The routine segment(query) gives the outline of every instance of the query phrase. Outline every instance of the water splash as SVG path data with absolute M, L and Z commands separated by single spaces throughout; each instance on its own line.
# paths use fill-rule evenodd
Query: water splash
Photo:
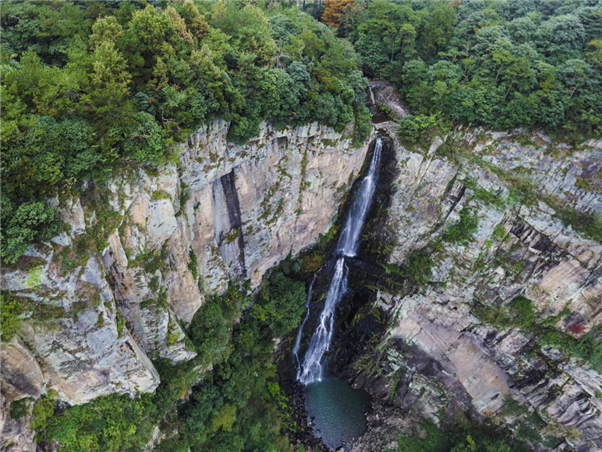
M 302 365 L 297 356 L 301 339 L 302 330 L 309 316 L 309 303 L 311 295 L 311 288 L 306 304 L 308 311 L 299 331 L 293 352 L 299 365 L 297 378 L 304 386 L 317 381 L 321 381 L 324 375 L 323 362 L 324 355 L 329 351 L 333 334 L 335 309 L 347 289 L 347 281 L 348 271 L 344 258 L 356 256 L 360 233 L 365 221 L 375 190 L 382 147 L 382 140 L 379 136 L 376 141 L 372 158 L 368 172 L 362 181 L 356 197 L 351 205 L 344 229 L 339 240 L 335 254 L 337 258 L 334 275 L 329 288 L 323 310 L 320 315 L 318 325 L 311 339 Z

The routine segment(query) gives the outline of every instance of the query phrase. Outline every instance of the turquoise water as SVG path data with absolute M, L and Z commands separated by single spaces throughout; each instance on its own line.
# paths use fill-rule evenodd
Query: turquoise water
M 352 388 L 342 379 L 331 377 L 306 385 L 305 406 L 310 418 L 314 417 L 314 434 L 322 439 L 327 446 L 333 450 L 350 443 L 350 441 L 364 433 L 366 429 L 366 421 L 365 414 L 369 407 L 370 397 L 364 390 L 356 390 Z

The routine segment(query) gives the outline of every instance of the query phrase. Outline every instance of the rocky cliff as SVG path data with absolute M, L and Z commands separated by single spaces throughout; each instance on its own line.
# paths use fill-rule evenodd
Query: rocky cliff
M 395 141 L 387 158 L 387 203 L 377 208 L 379 217 L 368 223 L 367 241 L 378 239 L 379 259 L 396 283 L 368 287 L 386 324 L 386 332 L 376 339 L 369 333 L 370 345 L 346 366 L 356 385 L 365 387 L 375 398 L 368 430 L 353 450 L 370 451 L 394 448 L 397 436 L 417 425 L 417 417 L 441 424 L 462 413 L 509 427 L 518 438 L 529 441 L 536 450 L 602 451 L 602 347 L 598 347 L 602 291 L 602 143 L 596 140 L 574 147 L 543 135 L 460 128 L 417 146 L 399 140 L 393 121 L 377 125 Z M 103 395 L 154 391 L 160 381 L 152 360 L 188 361 L 194 357 L 183 330 L 210 293 L 223 290 L 231 278 L 248 278 L 256 285 L 265 271 L 284 257 L 314 244 L 330 227 L 342 199 L 363 165 L 369 147 L 352 148 L 348 130 L 341 133 L 317 124 L 277 131 L 264 124 L 260 135 L 242 147 L 226 141 L 228 122 L 216 121 L 196 132 L 180 149 L 178 160 L 154 169 L 125 169 L 102 184 L 85 184 L 76 195 L 57 200 L 65 226 L 59 237 L 33 247 L 15 266 L 2 269 L 3 286 L 22 302 L 27 309 L 16 336 L 2 346 L 2 449 L 34 450 L 33 435 L 28 426 L 33 400 L 51 391 L 66 404 L 81 404 Z M 430 257 L 427 284 L 406 284 L 408 264 L 417 251 Z M 406 115 L 389 83 L 376 84 L 369 96 L 375 106 L 384 103 L 400 117 Z M 8 414 L 15 401 L 24 402 L 25 412 L 18 420 Z M 358 326 L 367 309 L 354 310 L 355 320 L 340 322 Z M 345 348 L 364 347 L 359 340 Z M 371 262 L 364 263 L 369 278 Z
M 191 359 L 196 354 L 187 345 L 183 328 L 205 300 L 206 295 L 224 289 L 231 278 L 249 278 L 256 285 L 265 271 L 285 257 L 315 243 L 319 235 L 328 231 L 342 198 L 364 163 L 368 143 L 358 148 L 352 147 L 349 129 L 340 133 L 317 123 L 277 130 L 264 123 L 260 135 L 242 147 L 226 141 L 229 123 L 217 120 L 194 133 L 181 147 L 178 160 L 155 169 L 127 169 L 111 176 L 105 184 L 85 184 L 78 195 L 57 201 L 65 226 L 62 233 L 47 243 L 32 246 L 15 266 L 2 269 L 3 287 L 23 303 L 27 309 L 18 331 L 9 343 L 2 343 L 2 450 L 35 450 L 28 414 L 16 420 L 7 415 L 13 402 L 26 399 L 28 413 L 34 400 L 52 390 L 63 403 L 81 404 L 103 395 L 154 391 L 160 380 L 151 360 L 162 358 L 177 362 Z
M 377 291 L 376 305 L 391 318 L 387 334 L 380 338 L 371 355 L 356 363 L 356 385 L 366 387 L 375 397 L 375 411 L 369 418 L 370 428 L 354 449 L 362 451 L 384 450 L 394 446 L 398 433 L 408 431 L 409 420 L 416 414 L 438 424 L 462 411 L 509 426 L 519 438 L 531 442 L 537 450 L 602 450 L 602 376 L 595 352 L 599 334 L 595 326 L 602 322 L 602 246 L 600 242 L 602 203 L 602 141 L 592 141 L 576 147 L 556 142 L 543 134 L 525 135 L 520 131 L 503 133 L 477 129 L 458 129 L 445 137 L 437 137 L 422 147 L 396 141 L 396 171 L 383 234 L 389 240 L 387 263 L 395 268 L 407 268 L 409 256 L 418 249 L 431 256 L 433 262 L 431 282 L 413 291 Z M 470 231 L 468 239 L 454 239 L 450 227 L 460 237 L 462 228 Z M 391 122 L 378 125 L 395 136 L 395 124 Z

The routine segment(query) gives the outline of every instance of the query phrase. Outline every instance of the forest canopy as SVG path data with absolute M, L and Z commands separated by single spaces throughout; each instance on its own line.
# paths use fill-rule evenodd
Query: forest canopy
M 32 242 L 49 239 L 59 231 L 58 218 L 48 199 L 72 194 L 83 180 L 105 178 L 117 164 L 129 161 L 154 164 L 164 162 L 174 151 L 174 144 L 185 141 L 192 131 L 217 117 L 231 122 L 228 139 L 242 144 L 258 134 L 261 121 L 268 120 L 276 127 L 321 121 L 340 131 L 355 120 L 355 141 L 360 142 L 369 134 L 369 113 L 364 105 L 366 81 L 358 67 L 356 52 L 346 40 L 337 38 L 331 29 L 295 7 L 249 2 L 185 2 L 86 1 L 2 2 L 2 131 L 2 256 L 5 262 L 14 262 Z
M 504 129 L 522 127 L 543 129 L 555 135 L 571 135 L 577 140 L 602 136 L 602 5 L 599 1 L 473 0 L 393 2 L 379 0 L 371 2 L 359 2 L 346 6 L 338 28 L 338 35 L 347 38 L 361 57 L 361 67 L 366 77 L 392 80 L 398 84 L 402 96 L 416 114 L 436 115 L 461 123 Z
M 367 78 L 393 80 L 413 112 L 402 125 L 408 130 L 420 129 L 420 124 L 459 123 L 497 128 L 540 128 L 553 135 L 570 135 L 574 141 L 602 136 L 602 6 L 598 0 L 540 1 L 536 0 L 368 1 L 335 0 L 304 2 L 305 12 L 293 2 L 245 1 L 54 1 L 2 2 L 1 94 L 2 98 L 2 227 L 0 245 L 3 262 L 13 263 L 33 242 L 47 240 L 61 231 L 54 200 L 75 195 L 85 181 L 106 179 L 113 169 L 125 164 L 155 165 L 175 157 L 175 144 L 185 141 L 193 130 L 217 117 L 231 122 L 228 139 L 242 144 L 259 133 L 259 124 L 266 119 L 277 128 L 319 120 L 340 131 L 355 121 L 354 139 L 357 144 L 368 136 L 370 115 L 364 103 Z

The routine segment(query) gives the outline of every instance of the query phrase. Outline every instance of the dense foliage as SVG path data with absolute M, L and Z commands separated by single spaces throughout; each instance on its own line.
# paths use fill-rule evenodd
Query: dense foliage
M 366 76 L 389 79 L 397 82 L 403 97 L 419 116 L 405 120 L 404 128 L 412 132 L 421 130 L 438 115 L 437 120 L 450 119 L 466 124 L 478 124 L 502 129 L 520 127 L 542 127 L 557 134 L 564 132 L 584 136 L 602 136 L 602 7 L 598 1 L 475 0 L 471 1 L 402 1 L 394 2 L 378 0 L 371 2 L 357 2 L 346 7 L 338 32 L 350 40 L 361 57 L 361 66 Z
M 292 5 L 263 2 L 150 2 L 108 1 L 71 2 L 57 1 L 36 2 L 3 2 L 1 14 L 2 30 L 2 102 L 2 255 L 5 262 L 14 262 L 33 241 L 47 240 L 59 231 L 55 210 L 47 204 L 47 199 L 71 194 L 85 178 L 104 178 L 117 163 L 129 160 L 142 163 L 158 163 L 170 157 L 174 143 L 185 141 L 192 130 L 217 117 L 232 122 L 227 138 L 241 143 L 258 134 L 260 121 L 267 120 L 277 127 L 321 120 L 340 131 L 357 118 L 355 140 L 362 141 L 369 132 L 369 113 L 364 105 L 366 81 L 358 67 L 355 51 L 347 41 L 335 37 L 332 31 Z
M 0 295 L 0 312 L 1 316 L 0 321 L 0 339 L 5 342 L 7 342 L 13 337 L 16 332 L 20 322 L 20 316 L 23 312 L 23 306 L 20 301 L 15 299 L 7 292 L 2 292 Z
M 529 450 L 519 443 L 509 443 L 501 436 L 499 432 L 490 426 L 476 425 L 464 419 L 450 429 L 439 429 L 434 424 L 424 423 L 420 430 L 408 435 L 401 435 L 398 440 L 397 452 L 520 452 Z
M 184 451 L 188 450 L 233 452 L 246 450 L 279 451 L 291 450 L 284 432 L 291 427 L 286 398 L 280 391 L 276 378 L 276 369 L 273 357 L 274 339 L 293 330 L 302 317 L 306 293 L 304 284 L 286 275 L 278 268 L 265 278 L 258 295 L 253 298 L 246 285 L 231 284 L 223 295 L 214 297 L 197 312 L 190 326 L 189 336 L 199 355 L 195 360 L 175 367 L 166 362 L 154 362 L 161 376 L 161 383 L 155 394 L 144 394 L 132 400 L 128 396 L 114 395 L 98 398 L 84 405 L 71 407 L 61 411 L 55 408 L 56 400 L 51 396 L 40 399 L 35 405 L 32 423 L 40 440 L 58 440 L 65 451 L 118 451 L 139 450 L 149 441 L 153 428 L 162 421 L 162 432 L 174 436 L 161 442 L 160 449 L 166 451 Z M 211 363 L 213 371 L 205 371 Z

